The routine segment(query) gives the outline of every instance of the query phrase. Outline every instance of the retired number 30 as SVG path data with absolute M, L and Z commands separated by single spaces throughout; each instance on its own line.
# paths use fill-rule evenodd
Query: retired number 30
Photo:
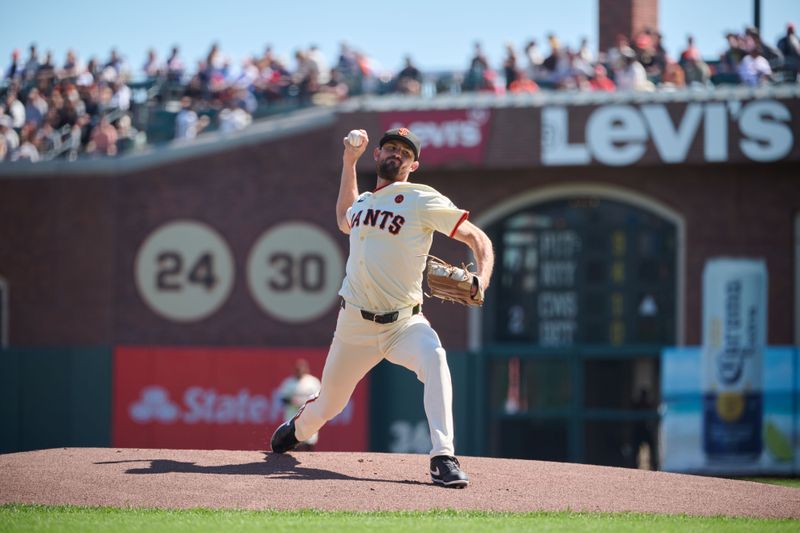
M 268 261 L 273 273 L 268 282 L 271 289 L 279 292 L 288 291 L 297 288 L 309 292 L 319 292 L 325 287 L 325 267 L 326 261 L 324 257 L 315 253 L 304 254 L 297 257 L 285 252 L 278 252 L 269 256 Z

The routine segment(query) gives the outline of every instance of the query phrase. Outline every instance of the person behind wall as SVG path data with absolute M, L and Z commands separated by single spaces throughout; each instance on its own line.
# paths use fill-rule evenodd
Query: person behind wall
M 633 437 L 634 441 L 633 451 L 638 468 L 649 470 L 658 470 L 658 464 L 657 456 L 658 452 L 656 438 L 656 430 L 653 423 L 648 417 L 649 414 L 655 407 L 651 400 L 647 389 L 641 387 L 633 403 L 633 408 L 640 412 L 641 418 L 636 421 L 634 425 L 634 433 Z
M 308 362 L 304 359 L 298 359 L 295 363 L 293 375 L 286 378 L 279 387 L 279 396 L 284 406 L 284 421 L 289 421 L 297 415 L 303 405 L 311 398 L 318 394 L 321 386 L 319 379 L 311 374 Z M 312 451 L 318 440 L 318 432 L 299 444 L 295 449 L 299 451 Z

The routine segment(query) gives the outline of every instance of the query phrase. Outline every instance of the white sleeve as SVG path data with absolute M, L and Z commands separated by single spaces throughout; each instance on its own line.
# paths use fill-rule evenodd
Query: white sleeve
M 458 208 L 446 197 L 435 191 L 426 192 L 420 195 L 417 207 L 420 219 L 424 225 L 451 237 L 454 235 L 458 228 L 469 217 L 469 212 Z

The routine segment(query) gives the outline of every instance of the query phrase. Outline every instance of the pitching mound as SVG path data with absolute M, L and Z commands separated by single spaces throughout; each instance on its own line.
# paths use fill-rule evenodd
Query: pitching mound
M 275 455 L 249 451 L 222 451 L 67 448 L 0 455 L 0 503 L 70 504 L 88 506 L 179 508 L 291 509 L 351 510 L 356 511 L 451 509 L 524 512 L 548 510 L 655 513 L 800 518 L 800 489 L 724 479 L 575 464 L 473 457 L 460 457 L 462 467 L 471 477 L 471 486 L 462 490 L 434 487 L 428 474 L 428 457 L 419 455 L 364 453 L 295 453 Z

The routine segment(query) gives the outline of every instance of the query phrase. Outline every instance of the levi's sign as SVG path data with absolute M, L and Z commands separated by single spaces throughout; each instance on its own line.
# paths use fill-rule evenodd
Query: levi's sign
M 786 102 L 775 100 L 746 101 L 674 103 L 614 104 L 597 107 L 544 107 L 541 112 L 541 162 L 546 166 L 569 165 L 588 165 L 594 161 L 611 166 L 622 166 L 648 162 L 665 163 L 705 162 L 709 163 L 735 161 L 773 162 L 786 158 L 794 148 L 795 140 L 792 112 Z

